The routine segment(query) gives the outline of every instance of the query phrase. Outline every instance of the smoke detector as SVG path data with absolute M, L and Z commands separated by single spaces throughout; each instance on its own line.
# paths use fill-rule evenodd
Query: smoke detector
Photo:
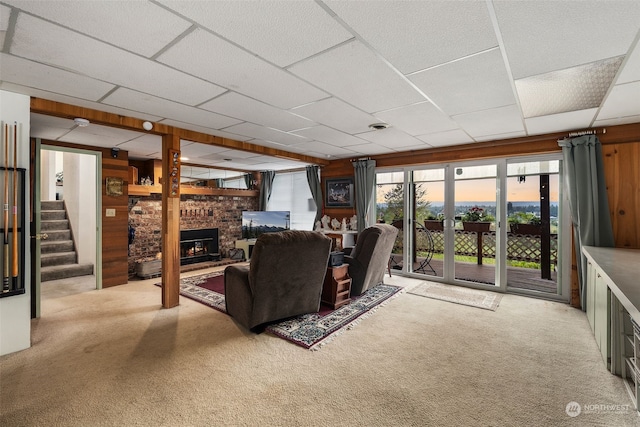
M 389 127 L 389 124 L 385 123 L 372 123 L 374 124 L 370 124 L 369 127 L 370 128 L 374 130 L 381 130 L 385 129 Z
M 85 127 L 89 125 L 90 123 L 90 121 L 86 119 L 82 118 L 74 118 L 74 122 L 77 126 L 81 127 Z

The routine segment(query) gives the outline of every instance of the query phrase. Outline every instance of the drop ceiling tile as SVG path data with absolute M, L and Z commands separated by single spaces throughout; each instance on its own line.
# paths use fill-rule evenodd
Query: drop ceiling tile
M 44 140 L 48 140 L 57 141 L 70 131 L 67 129 L 59 128 L 46 125 L 47 126 L 35 125 L 31 122 L 29 136 L 33 138 L 40 138 Z
M 512 105 L 498 108 L 459 115 L 452 117 L 460 126 L 466 132 L 475 139 L 483 136 L 503 134 L 515 132 L 524 132 L 523 124 L 520 112 L 516 105 Z
M 251 138 L 244 136 L 227 132 L 204 126 L 200 126 L 187 123 L 180 121 L 167 119 L 163 119 L 160 123 L 170 126 L 178 127 L 184 129 L 202 133 L 221 137 L 238 141 L 245 141 Z
M 190 76 L 134 54 L 122 50 L 115 47 L 31 16 L 21 13 L 18 17 L 10 53 L 22 57 L 88 76 L 123 87 L 134 88 L 138 91 L 173 100 L 190 105 L 197 105 L 224 92 L 225 90 L 209 82 Z
M 198 143 L 194 143 L 189 141 L 181 140 L 181 146 L 180 150 L 182 156 L 188 157 L 190 161 L 194 161 L 199 158 L 207 156 L 213 154 L 219 154 L 230 150 L 226 147 L 219 146 L 208 144 Z
M 293 113 L 298 114 L 311 120 L 350 134 L 359 133 L 367 131 L 370 124 L 381 121 L 372 115 L 364 112 L 338 99 L 332 97 L 298 107 L 291 110 Z
M 104 112 L 130 117 L 134 117 L 143 120 L 148 120 L 155 123 L 163 118 L 136 111 L 132 111 L 125 108 L 119 108 L 104 104 L 68 96 L 57 94 L 10 83 L 6 82 L 0 82 L 0 89 L 14 92 L 34 97 L 46 99 L 52 101 L 93 109 Z
M 483 136 L 474 138 L 478 142 L 493 141 L 503 139 L 519 138 L 527 136 L 525 135 L 527 134 L 523 131 L 519 131 L 515 132 L 510 132 Z
M 353 155 L 353 151 L 322 142 L 318 141 L 309 141 L 290 146 L 286 150 L 296 153 L 304 154 L 321 158 L 326 158 L 328 155 L 331 156 L 337 157 Z
M 190 74 L 212 81 L 221 86 L 259 100 L 271 105 L 287 109 L 327 97 L 326 93 L 316 88 L 292 75 L 217 37 L 199 28 L 189 34 L 158 57 L 158 61 Z M 223 58 L 223 60 L 212 60 L 212 58 Z
M 287 131 L 315 125 L 316 124 L 312 121 L 275 107 L 263 103 L 234 92 L 229 92 L 199 106 L 199 108 L 233 117 L 241 120 L 285 131 Z
M 498 23 L 514 78 L 518 79 L 551 71 L 563 69 L 600 60 L 626 54 L 640 29 L 640 1 L 582 1 L 578 2 L 560 1 L 541 2 L 537 1 L 493 1 Z
M 640 81 L 629 83 L 614 86 L 605 101 L 597 117 L 598 120 L 602 120 L 628 116 L 634 116 L 640 114 Z
M 292 133 L 306 137 L 310 139 L 324 142 L 335 146 L 346 147 L 352 145 L 359 145 L 365 142 L 361 139 L 325 126 L 315 126 L 308 128 L 293 132 Z
M 513 104 L 515 100 L 511 84 L 500 51 L 497 49 L 427 70 L 410 76 L 410 80 L 416 84 L 436 105 L 449 115 L 459 114 Z
M 444 146 L 465 144 L 475 142 L 467 133 L 459 129 L 455 130 L 453 130 L 422 135 L 418 136 L 417 138 L 434 147 L 440 147 Z
M 640 123 L 640 115 L 636 115 L 634 116 L 630 116 L 610 119 L 598 120 L 594 121 L 593 127 L 608 126 L 620 125 L 625 124 Z
M 289 68 L 291 72 L 310 82 L 352 105 L 370 113 L 394 108 L 426 100 L 414 88 L 393 70 L 373 52 L 367 48 L 360 42 L 354 41 L 328 51 L 296 64 Z
M 591 124 L 597 111 L 597 107 L 585 110 L 573 111 L 545 116 L 534 117 L 525 119 L 528 135 L 536 135 L 570 130 L 589 127 Z
M 303 2 L 263 1 L 255 2 L 233 1 L 191 2 L 162 0 L 161 3 L 175 10 L 225 38 L 280 66 L 286 66 L 322 51 L 353 37 L 352 35 L 333 19 L 316 2 Z
M 389 147 L 383 146 L 375 143 L 363 144 L 365 145 L 353 146 L 349 147 L 350 150 L 353 150 L 351 157 L 374 155 L 384 154 L 390 152 Z M 391 150 L 392 153 L 397 150 Z M 342 156 L 343 158 L 350 156 Z
M 0 53 L 0 62 L 2 66 L 0 70 L 0 79 L 4 81 L 8 81 L 19 85 L 31 87 L 45 91 L 63 93 L 70 96 L 96 101 L 106 94 L 116 86 L 106 83 L 81 75 L 76 74 L 56 68 L 2 53 Z
M 628 54 L 626 58 L 626 62 L 616 81 L 616 84 L 630 83 L 631 82 L 640 80 L 640 43 L 637 43 L 634 50 Z
M 396 67 L 405 74 L 446 62 L 496 46 L 497 41 L 485 2 L 415 1 L 346 2 L 342 1 L 324 1 L 328 6 L 344 21 Z
M 137 138 L 123 143 L 118 145 L 118 147 L 131 153 L 132 152 L 143 154 L 145 156 L 150 156 L 156 153 L 162 152 L 162 137 L 158 135 L 147 134 Z
M 609 89 L 624 57 L 616 57 L 568 69 L 555 71 L 541 75 L 532 76 L 515 82 L 523 113 L 526 118 L 549 115 L 566 112 L 598 107 Z
M 128 108 L 140 111 L 144 111 L 164 117 L 170 117 L 173 119 L 201 126 L 217 128 L 223 128 L 241 122 L 235 119 L 207 111 L 177 103 L 124 88 L 119 88 L 107 96 L 102 102 L 107 104 L 124 108 Z
M 26 1 L 8 0 L 7 3 L 38 16 L 44 17 L 63 26 L 105 41 L 111 44 L 148 57 L 154 54 L 190 27 L 191 23 L 170 12 L 150 2 L 134 1 L 101 2 L 85 1 L 62 1 L 58 2 L 42 1 Z
M 236 133 L 249 137 L 266 140 L 286 146 L 302 142 L 308 139 L 307 138 L 289 133 L 287 133 L 250 123 L 244 123 L 226 128 L 225 131 Z
M 393 127 L 401 130 L 409 134 L 414 136 L 448 130 L 457 129 L 458 125 L 446 115 L 429 102 L 420 103 L 383 112 L 376 113 L 376 116 Z
M 395 149 L 395 147 L 421 145 L 422 141 L 397 129 L 391 127 L 386 129 L 367 132 L 357 135 L 358 137 L 377 144 L 390 148 Z
M 92 130 L 90 126 L 83 128 L 77 128 L 71 131 L 64 136 L 64 142 L 100 147 L 106 148 L 115 147 L 129 140 L 129 138 L 124 138 L 120 135 L 116 135 L 104 134 L 103 132 Z

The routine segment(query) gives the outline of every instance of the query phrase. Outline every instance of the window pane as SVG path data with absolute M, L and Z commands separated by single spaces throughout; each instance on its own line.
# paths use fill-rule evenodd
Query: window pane
M 310 191 L 306 176 L 306 171 L 297 171 L 299 172 L 276 173 L 273 183 L 272 193 L 268 205 L 267 210 L 272 211 L 290 211 L 290 225 L 291 229 L 300 230 L 312 230 L 314 226 L 314 221 L 316 213 L 316 206 Z

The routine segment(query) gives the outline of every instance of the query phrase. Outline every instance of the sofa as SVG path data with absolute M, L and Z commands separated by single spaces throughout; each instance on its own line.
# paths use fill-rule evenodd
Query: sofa
M 352 279 L 351 292 L 351 296 L 359 296 L 368 289 L 373 287 L 383 282 L 384 275 L 388 268 L 391 253 L 396 237 L 398 233 L 398 229 L 388 224 L 377 224 L 366 228 L 358 235 L 355 247 L 345 257 L 345 262 L 349 265 L 348 270 L 349 274 Z
M 261 234 L 257 239 L 252 254 L 249 266 L 241 266 L 233 265 L 226 267 L 224 274 L 225 297 L 227 313 L 240 324 L 248 329 L 258 332 L 268 323 L 302 314 L 318 312 L 320 307 L 322 289 L 331 249 L 331 239 L 318 232 L 312 231 L 289 230 L 281 232 Z

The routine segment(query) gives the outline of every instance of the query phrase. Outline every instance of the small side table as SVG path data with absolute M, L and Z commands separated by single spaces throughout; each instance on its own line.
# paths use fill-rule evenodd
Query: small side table
M 333 309 L 336 309 L 350 302 L 350 292 L 352 279 L 348 276 L 348 264 L 343 264 L 340 266 L 328 267 L 323 286 L 321 301 Z

